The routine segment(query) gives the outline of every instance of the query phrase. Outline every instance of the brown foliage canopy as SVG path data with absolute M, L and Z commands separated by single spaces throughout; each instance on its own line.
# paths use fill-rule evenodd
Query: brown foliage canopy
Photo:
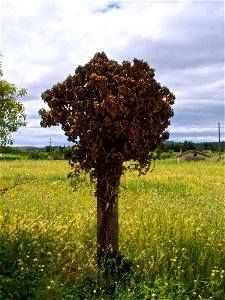
M 132 62 L 124 61 L 120 64 L 116 61 L 107 59 L 106 53 L 97 53 L 85 66 L 78 66 L 73 76 L 68 76 L 66 80 L 53 86 L 42 94 L 42 98 L 48 105 L 50 110 L 41 109 L 39 113 L 42 118 L 41 125 L 44 127 L 61 124 L 69 141 L 76 143 L 73 153 L 72 164 L 76 171 L 83 170 L 91 173 L 94 177 L 98 177 L 101 167 L 108 164 L 109 168 L 129 160 L 137 161 L 140 169 L 148 168 L 151 157 L 150 152 L 170 136 L 165 131 L 169 124 L 169 120 L 173 115 L 172 107 L 175 97 L 167 87 L 162 87 L 154 78 L 154 69 L 150 68 L 147 62 L 135 58 Z

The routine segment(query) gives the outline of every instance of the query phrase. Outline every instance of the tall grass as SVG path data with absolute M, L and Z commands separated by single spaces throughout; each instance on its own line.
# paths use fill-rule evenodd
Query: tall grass
M 0 299 L 148 299 L 225 299 L 225 265 L 224 168 L 223 162 L 183 162 L 179 164 L 175 161 L 158 161 L 154 171 L 140 177 L 134 172 L 122 176 L 119 203 L 119 214 L 120 232 L 119 236 L 120 252 L 130 263 L 130 271 L 113 277 L 106 282 L 103 274 L 98 272 L 96 261 L 96 202 L 93 188 L 86 178 L 70 180 L 66 178 L 71 169 L 65 161 L 0 161 L 0 191 L 18 184 L 4 193 L 0 200 Z

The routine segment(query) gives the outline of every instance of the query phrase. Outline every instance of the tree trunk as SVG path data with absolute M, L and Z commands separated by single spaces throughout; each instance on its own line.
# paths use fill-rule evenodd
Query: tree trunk
M 113 164 L 108 164 L 110 165 L 101 166 L 101 170 L 102 171 L 98 172 L 97 185 L 97 243 L 98 265 L 100 266 L 103 260 L 105 261 L 109 258 L 116 258 L 118 251 L 118 195 L 120 182 L 120 178 L 122 173 L 122 164 L 114 164 L 112 169 L 109 167 Z

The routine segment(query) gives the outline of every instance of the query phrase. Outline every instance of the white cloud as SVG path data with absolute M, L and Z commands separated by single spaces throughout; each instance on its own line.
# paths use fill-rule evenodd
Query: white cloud
M 109 58 L 115 59 L 120 62 L 135 57 L 146 60 L 156 69 L 156 79 L 171 89 L 175 94 L 177 98 L 174 108 L 175 116 L 170 122 L 176 126 L 183 123 L 188 126 L 210 122 L 210 126 L 224 120 L 223 102 L 224 60 L 223 62 L 224 51 L 223 2 L 217 1 L 121 1 L 61 0 L 41 0 L 37 1 L 23 0 L 2 0 L 2 35 L 3 71 L 7 80 L 15 83 L 19 87 L 28 87 L 28 94 L 25 99 L 21 100 L 25 104 L 28 117 L 28 128 L 19 131 L 16 135 L 16 144 L 24 139 L 34 144 L 43 142 L 43 135 L 49 138 L 50 132 L 46 129 L 38 128 L 39 117 L 37 111 L 45 104 L 41 100 L 41 93 L 56 83 L 65 79 L 79 65 L 83 65 L 91 59 L 96 51 L 105 51 Z M 57 134 L 62 141 L 67 139 L 58 130 L 53 128 L 50 134 Z M 182 131 L 182 139 L 191 137 L 186 130 L 187 136 Z M 179 139 L 178 131 L 174 131 L 173 137 Z M 29 132 L 36 136 L 28 140 Z M 205 130 L 205 139 L 209 136 Z

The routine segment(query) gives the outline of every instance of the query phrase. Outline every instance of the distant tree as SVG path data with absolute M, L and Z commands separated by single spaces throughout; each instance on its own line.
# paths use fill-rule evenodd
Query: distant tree
M 184 143 L 182 143 L 182 150 L 185 151 L 192 150 L 196 150 L 195 144 L 193 142 L 189 141 L 184 141 Z
M 63 152 L 64 154 L 64 158 L 70 160 L 72 158 L 73 148 L 71 145 L 70 147 L 66 147 Z
M 50 154 L 50 146 L 45 146 L 44 148 L 46 149 L 44 150 Z
M 202 146 L 203 150 L 208 150 L 215 151 L 215 148 L 213 144 L 209 142 L 205 142 L 205 144 L 204 142 Z
M 63 154 L 60 147 L 55 147 L 51 152 L 51 156 L 54 160 L 58 160 L 63 159 Z
M 9 146 L 1 146 L 0 149 L 0 153 L 8 153 L 15 154 L 19 154 L 22 152 L 18 149 L 16 149 Z
M 139 170 L 140 174 L 146 173 L 149 169 L 152 157 L 151 152 L 170 136 L 165 130 L 170 124 L 169 120 L 173 115 L 172 107 L 175 97 L 167 87 L 162 87 L 154 78 L 154 69 L 150 68 L 147 62 L 134 58 L 133 62 L 124 61 L 120 64 L 116 61 L 108 59 L 105 53 L 95 53 L 93 58 L 84 66 L 78 66 L 73 76 L 68 76 L 66 80 L 53 86 L 42 94 L 42 98 L 51 110 L 40 109 L 39 113 L 42 119 L 41 126 L 48 127 L 61 124 L 69 140 L 75 143 L 70 163 L 73 169 L 73 175 L 79 175 L 81 171 L 90 172 L 91 179 L 96 179 L 97 215 L 97 245 L 98 261 L 100 265 L 102 257 L 116 257 L 118 253 L 118 196 L 121 174 L 132 165 L 125 167 L 123 163 L 130 160 L 137 161 L 132 167 Z
M 21 96 L 25 96 L 26 92 L 26 89 L 17 90 L 15 85 L 6 81 L 2 79 L 3 75 L 0 64 L 0 145 L 13 144 L 13 140 L 11 134 L 11 133 L 15 132 L 22 126 L 26 126 L 26 117 L 24 107 L 21 103 L 17 101 L 17 98 Z

